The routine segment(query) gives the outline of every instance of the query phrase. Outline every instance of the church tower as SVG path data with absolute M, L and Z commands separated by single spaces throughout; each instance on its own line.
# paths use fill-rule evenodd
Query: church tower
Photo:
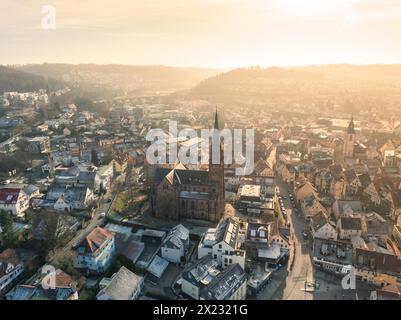
M 356 135 L 355 130 L 354 124 L 353 117 L 352 117 L 348 127 L 347 132 L 345 139 L 344 148 L 344 154 L 345 158 L 352 158 L 354 155 L 354 147 Z
M 212 142 L 210 146 L 209 157 L 209 180 L 211 184 L 216 186 L 215 192 L 216 198 L 216 216 L 215 221 L 219 220 L 221 216 L 224 212 L 225 202 L 225 195 L 224 172 L 224 145 L 221 141 L 214 142 L 213 139 L 218 138 L 220 141 L 220 136 L 219 133 L 217 137 L 212 137 Z M 220 153 L 220 161 L 218 164 L 214 164 L 212 160 L 212 152 L 214 143 L 219 143 Z M 224 126 L 219 116 L 216 108 L 214 125 L 214 129 L 219 130 L 223 130 Z

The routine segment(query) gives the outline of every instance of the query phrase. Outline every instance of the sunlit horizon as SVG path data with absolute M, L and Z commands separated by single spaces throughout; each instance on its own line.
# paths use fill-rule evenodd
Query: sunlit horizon
M 255 0 L 244 1 L 234 0 L 194 0 L 190 1 L 176 0 L 169 1 L 153 0 L 145 3 L 135 0 L 128 3 L 122 0 L 72 1 L 55 0 L 48 4 L 56 9 L 56 29 L 44 30 L 41 26 L 43 2 L 38 0 L 20 1 L 5 0 L 2 5 L 3 9 L 0 13 L 0 38 L 6 50 L 0 51 L 0 64 L 6 65 L 40 63 L 159 65 L 183 67 L 200 67 L 226 69 L 255 66 L 270 67 L 274 66 L 283 67 L 330 64 L 401 64 L 401 2 L 393 0 Z

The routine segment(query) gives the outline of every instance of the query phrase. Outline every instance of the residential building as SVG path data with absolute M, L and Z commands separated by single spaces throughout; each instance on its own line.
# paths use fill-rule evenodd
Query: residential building
M 156 255 L 152 261 L 149 265 L 147 269 L 149 278 L 152 279 L 152 282 L 157 283 L 163 275 L 167 268 L 170 262 L 166 260 L 157 255 Z
M 13 214 L 18 217 L 23 217 L 25 212 L 29 207 L 29 198 L 23 190 L 22 188 L 2 188 L 0 191 L 0 209 Z
M 185 228 L 182 224 L 180 224 L 171 229 L 168 235 L 164 241 L 161 247 L 161 256 L 168 261 L 174 263 L 178 263 L 182 262 L 182 259 L 185 258 L 187 251 L 189 248 L 189 230 Z
M 323 239 L 315 238 L 313 241 L 313 257 L 312 262 L 314 266 L 318 268 L 327 272 L 332 273 L 336 275 L 344 275 L 350 272 L 353 264 L 353 249 L 351 244 L 347 242 L 341 241 Z
M 327 215 L 327 211 L 326 209 L 320 202 L 316 197 L 311 194 L 311 195 L 305 198 L 301 203 L 301 208 L 304 215 L 308 220 L 315 216 L 316 215 L 322 212 Z
M 333 203 L 332 207 L 332 211 L 334 215 L 336 220 L 343 216 L 350 216 L 354 214 L 361 213 L 362 211 L 362 202 L 358 200 L 337 200 Z
M 114 235 L 108 231 L 99 227 L 97 227 L 89 233 L 77 247 L 74 256 L 74 267 L 81 269 L 90 274 L 97 274 L 105 272 L 109 267 L 115 251 Z
M 361 237 L 366 234 L 364 226 L 364 222 L 362 218 L 360 217 L 341 217 L 338 222 L 337 226 L 338 236 L 341 239 L 350 239 L 353 237 L 357 236 Z
M 387 285 L 380 289 L 376 290 L 376 299 L 379 300 L 401 300 L 401 285 Z
M 69 212 L 73 210 L 82 210 L 86 209 L 93 203 L 94 199 L 94 194 L 88 187 L 84 186 L 53 186 L 48 189 L 44 200 L 39 203 L 39 207 L 50 208 L 60 211 L 65 211 Z
M 71 276 L 59 269 L 56 269 L 52 275 L 54 275 L 54 287 L 50 287 L 45 289 L 42 285 L 43 280 L 46 281 L 44 277 L 49 274 L 41 273 L 37 274 L 30 283 L 16 286 L 9 292 L 5 295 L 7 300 L 78 300 L 78 292 L 76 288 L 76 283 Z
M 0 253 L 0 294 L 11 287 L 22 273 L 24 270 L 24 265 L 22 261 L 14 249 L 7 249 Z
M 200 291 L 204 286 L 208 284 L 221 272 L 219 268 L 219 263 L 208 254 L 197 261 L 185 269 L 182 274 L 181 291 L 187 296 L 198 301 L 200 297 Z
M 401 226 L 397 225 L 394 225 L 393 229 L 392 236 L 399 250 L 401 251 Z
M 326 240 L 337 240 L 338 235 L 336 229 L 335 225 L 331 223 L 329 219 L 327 217 L 323 212 L 321 212 L 314 216 L 313 216 L 310 222 L 311 231 L 313 238 L 318 238 Z
M 50 141 L 49 137 L 43 137 L 39 136 L 41 137 L 35 137 L 27 140 L 28 142 L 28 147 L 27 145 L 28 152 L 32 153 L 33 154 L 41 154 L 45 153 L 50 152 Z
M 236 263 L 229 266 L 220 273 L 209 283 L 201 289 L 200 296 L 200 300 L 245 300 L 246 296 L 247 286 L 247 278 L 245 273 L 243 269 L 240 265 Z
M 355 263 L 357 279 L 379 286 L 391 285 L 397 284 L 401 273 L 401 259 L 387 250 L 377 251 L 361 248 L 355 248 Z
M 243 269 L 245 265 L 245 258 L 246 252 L 240 249 L 239 232 L 240 227 L 239 225 L 239 221 L 232 218 L 227 218 L 220 221 L 220 222 L 216 228 L 208 229 L 198 246 L 198 259 L 199 259 L 206 255 L 211 255 L 223 267 L 232 264 L 238 263 Z
M 99 293 L 95 296 L 97 300 L 138 300 L 138 299 L 143 287 L 144 279 L 142 276 L 139 276 L 127 269 L 126 267 L 122 266 L 118 272 L 114 274 L 111 278 L 103 278 L 99 285 L 100 289 Z

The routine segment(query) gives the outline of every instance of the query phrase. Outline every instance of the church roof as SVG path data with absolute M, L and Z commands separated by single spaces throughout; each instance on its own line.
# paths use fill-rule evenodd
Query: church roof
M 209 174 L 207 171 L 197 170 L 174 170 L 173 184 L 193 184 L 208 185 L 209 183 Z

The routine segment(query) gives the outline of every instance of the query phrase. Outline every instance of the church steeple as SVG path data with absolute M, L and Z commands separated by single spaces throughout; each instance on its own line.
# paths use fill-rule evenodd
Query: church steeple
M 220 219 L 220 218 L 224 212 L 225 200 L 225 195 L 224 172 L 224 148 L 223 144 L 220 140 L 220 136 L 219 132 L 214 132 L 214 136 L 212 138 L 212 144 L 210 145 L 209 162 L 209 181 L 213 187 L 213 192 L 216 200 L 215 205 L 217 214 L 215 218 L 216 221 Z M 216 109 L 214 123 L 214 129 L 220 130 L 224 127 L 217 111 L 217 106 Z M 219 163 L 213 163 L 213 145 L 216 144 L 219 146 Z
M 224 124 L 222 120 L 221 116 L 218 112 L 217 106 L 216 105 L 215 114 L 214 125 L 214 129 L 221 130 L 224 128 Z
M 354 123 L 353 116 L 352 117 L 348 127 L 346 136 L 345 141 L 344 150 L 344 154 L 345 158 L 352 158 L 354 155 L 354 150 L 356 134 L 355 129 Z
M 348 127 L 347 133 L 350 134 L 355 134 L 355 128 L 353 119 L 353 115 L 352 117 Z

